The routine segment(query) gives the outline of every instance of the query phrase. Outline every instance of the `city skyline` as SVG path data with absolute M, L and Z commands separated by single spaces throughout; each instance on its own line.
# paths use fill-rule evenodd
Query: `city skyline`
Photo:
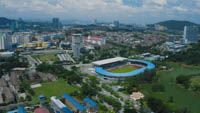
M 38 0 L 0 0 L 0 15 L 3 17 L 13 18 L 17 19 L 17 18 L 21 17 L 26 20 L 32 20 L 36 19 L 43 20 L 49 20 L 54 17 L 58 17 L 62 20 L 74 20 L 91 22 L 96 19 L 101 22 L 113 22 L 114 20 L 118 20 L 123 23 L 127 23 L 130 24 L 134 23 L 143 24 L 154 23 L 167 20 L 185 20 L 194 22 L 199 24 L 200 14 L 199 9 L 200 11 L 200 1 L 198 0 L 158 0 L 94 0 L 78 0 L 74 1 L 68 0 L 46 0 L 42 1 Z

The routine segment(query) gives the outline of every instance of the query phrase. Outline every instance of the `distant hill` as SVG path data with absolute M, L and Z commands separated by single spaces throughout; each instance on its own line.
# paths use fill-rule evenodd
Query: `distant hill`
M 9 19 L 4 17 L 0 17 L 0 25 L 5 25 L 10 24 L 16 20 Z
M 200 28 L 200 26 L 199 24 L 194 23 L 187 21 L 182 21 L 172 20 L 168 20 L 170 21 L 166 21 L 157 23 L 155 24 L 158 24 L 162 26 L 164 26 L 171 30 L 175 30 L 182 31 L 184 30 L 184 26 L 189 26 L 194 25 L 199 26 L 199 28 Z M 199 29 L 199 32 L 200 30 L 200 29 Z

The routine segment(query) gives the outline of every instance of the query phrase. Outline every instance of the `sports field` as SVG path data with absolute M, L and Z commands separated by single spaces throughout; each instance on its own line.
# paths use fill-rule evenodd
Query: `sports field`
M 62 97 L 61 96 L 63 95 L 61 94 L 67 93 L 69 94 L 77 90 L 79 90 L 79 88 L 78 87 L 73 85 L 71 86 L 67 84 L 64 80 L 58 80 L 54 82 L 52 82 L 42 83 L 42 87 L 37 88 L 33 89 L 35 93 L 35 97 L 33 98 L 37 99 L 37 95 L 38 96 L 42 94 L 45 95 L 48 99 L 52 96 Z
M 42 61 L 42 62 L 53 61 L 59 61 L 59 60 L 57 56 L 57 54 L 52 53 L 50 54 L 43 54 L 37 55 L 33 55 L 31 56 L 35 59 L 38 59 Z
M 122 66 L 124 67 L 112 69 L 107 72 L 118 73 L 125 73 L 133 71 L 139 69 L 131 66 Z

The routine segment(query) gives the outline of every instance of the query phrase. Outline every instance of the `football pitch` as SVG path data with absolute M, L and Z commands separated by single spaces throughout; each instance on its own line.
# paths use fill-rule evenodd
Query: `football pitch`
M 118 73 L 125 73 L 133 71 L 139 69 L 131 66 L 122 66 L 124 67 L 112 69 L 107 72 Z

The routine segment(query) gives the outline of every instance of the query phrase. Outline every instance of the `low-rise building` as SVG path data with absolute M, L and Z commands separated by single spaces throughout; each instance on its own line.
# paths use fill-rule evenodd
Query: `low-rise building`
M 133 92 L 131 96 L 130 94 L 130 98 L 134 100 L 134 101 L 144 98 L 144 95 L 140 92 Z
M 0 88 L 7 87 L 7 84 L 4 78 L 0 78 Z
M 4 102 L 9 103 L 14 102 L 15 98 L 10 88 L 6 87 L 4 88 L 3 89 L 3 94 L 5 95 L 5 99 L 6 101 Z
M 51 105 L 52 109 L 55 109 L 53 110 L 57 113 L 72 113 L 72 111 L 65 105 L 57 98 L 55 96 L 51 97 L 52 107 Z
M 48 109 L 42 107 L 40 108 L 36 108 L 34 111 L 34 113 L 50 113 Z
M 11 111 L 7 112 L 10 113 L 27 113 L 27 112 L 23 106 L 19 106 L 18 109 Z
M 69 95 L 68 94 L 64 94 L 62 95 L 65 100 L 65 103 L 69 106 L 71 107 L 69 108 L 73 108 L 71 109 L 77 113 L 86 113 L 86 108 L 82 105 Z
M 89 36 L 84 38 L 84 43 L 87 43 L 96 45 L 101 46 L 106 44 L 106 37 L 102 36 L 95 36 L 93 37 Z
M 90 113 L 97 113 L 98 111 L 98 104 L 89 98 L 84 98 L 83 101 L 84 106 L 86 106 L 86 107 Z
M 17 93 L 19 91 L 20 85 L 20 80 L 19 82 L 18 75 L 16 73 L 12 72 L 11 71 L 10 81 L 11 85 L 10 86 L 15 93 Z

